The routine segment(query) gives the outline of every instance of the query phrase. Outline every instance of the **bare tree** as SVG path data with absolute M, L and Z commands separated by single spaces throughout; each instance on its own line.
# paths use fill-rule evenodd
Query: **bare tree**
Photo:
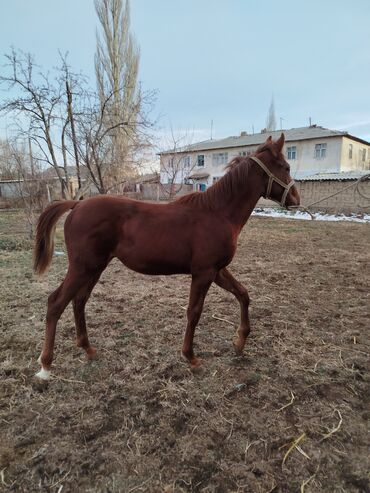
M 190 176 L 192 171 L 197 164 L 189 153 L 191 143 L 191 139 L 187 133 L 176 135 L 171 127 L 171 140 L 166 147 L 166 149 L 160 153 L 161 155 L 160 169 L 162 189 L 163 193 L 167 196 L 168 200 L 171 200 L 180 192 L 184 184 L 190 183 Z
M 0 105 L 0 111 L 14 114 L 17 134 L 24 138 L 30 138 L 32 143 L 35 147 L 39 156 L 39 160 L 53 167 L 60 182 L 63 197 L 70 198 L 69 183 L 69 174 L 66 159 L 62 163 L 59 157 L 61 150 L 64 158 L 66 158 L 64 141 L 66 129 L 69 122 L 68 115 L 65 114 L 65 92 L 60 78 L 51 81 L 49 76 L 36 71 L 38 68 L 31 55 L 17 52 L 13 48 L 11 53 L 5 56 L 7 62 L 8 74 L 0 76 L 0 84 L 4 85 L 10 90 L 12 95 Z
M 114 162 L 112 151 L 112 137 L 117 128 L 129 134 L 133 125 L 137 132 L 145 133 L 150 126 L 146 113 L 142 115 L 143 120 L 134 122 L 117 119 L 109 125 L 107 116 L 114 93 L 108 94 L 104 100 L 88 88 L 86 80 L 82 75 L 73 73 L 66 62 L 66 58 L 62 57 L 60 66 L 50 75 L 40 71 L 30 54 L 24 54 L 13 49 L 10 54 L 6 55 L 7 69 L 0 77 L 0 84 L 11 90 L 9 98 L 0 104 L 0 111 L 13 114 L 14 128 L 9 130 L 16 138 L 30 139 L 30 148 L 39 162 L 52 167 L 60 183 L 63 198 L 79 198 L 89 186 L 89 180 L 93 183 L 97 192 L 104 193 L 108 190 L 111 182 L 111 168 Z M 152 102 L 150 93 L 141 97 L 145 108 L 149 108 Z M 73 175 L 77 175 L 78 186 L 76 191 L 73 185 Z M 135 139 L 131 139 L 130 144 L 138 150 Z
M 116 93 L 105 88 L 104 94 L 90 89 L 84 76 L 73 72 L 68 65 L 65 57 L 61 56 L 61 64 L 50 74 L 41 71 L 30 54 L 24 54 L 13 49 L 6 57 L 6 69 L 0 77 L 0 84 L 10 90 L 8 99 L 0 103 L 0 112 L 12 114 L 15 127 L 9 130 L 17 138 L 29 139 L 32 153 L 42 165 L 52 167 L 59 181 L 63 198 L 80 198 L 90 187 L 91 182 L 96 193 L 106 193 L 118 183 L 127 180 L 128 173 L 117 174 L 117 148 L 113 145 L 117 135 L 126 136 L 125 145 L 125 162 L 131 170 L 137 164 L 140 152 L 151 145 L 149 132 L 154 124 L 150 122 L 149 116 L 154 100 L 154 92 L 138 93 L 134 103 L 140 107 L 140 113 L 134 112 L 135 116 L 122 113 L 112 118 L 112 110 Z M 78 186 L 76 188 L 74 176 L 77 177 Z
M 112 135 L 117 129 L 130 130 L 130 122 L 122 121 L 117 121 L 108 126 L 106 116 L 112 96 L 111 94 L 103 101 L 93 92 L 86 92 L 84 96 L 83 106 L 80 110 L 75 112 L 76 134 L 75 142 L 79 157 L 79 162 L 82 168 L 84 167 L 87 175 L 98 193 L 106 193 L 124 183 L 128 180 L 129 176 L 126 175 L 119 178 L 113 174 L 115 156 L 112 144 Z M 137 151 L 138 147 L 133 140 L 132 145 Z
M 123 0 L 95 0 L 95 7 L 101 27 L 101 34 L 97 33 L 97 49 L 95 57 L 95 64 L 96 76 L 101 105 L 104 109 L 104 126 L 112 129 L 110 133 L 112 146 L 110 170 L 112 183 L 123 181 L 136 173 L 137 155 L 139 148 L 148 144 L 139 129 L 145 126 L 142 112 L 143 106 L 143 95 L 138 80 L 140 53 L 136 42 L 130 31 L 130 9 L 129 0 L 124 4 Z M 126 122 L 125 127 L 121 126 L 118 122 Z
M 275 131 L 276 129 L 276 117 L 275 112 L 274 97 L 272 96 L 268 114 L 266 121 L 266 130 L 269 131 Z

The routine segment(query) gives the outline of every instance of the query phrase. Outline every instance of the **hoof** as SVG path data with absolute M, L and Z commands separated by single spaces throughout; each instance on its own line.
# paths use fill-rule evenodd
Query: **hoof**
M 184 361 L 190 365 L 190 369 L 193 370 L 202 366 L 203 360 L 194 356 L 190 357 L 188 357 L 183 353 L 181 353 L 181 356 Z
M 195 370 L 201 367 L 203 363 L 203 360 L 199 358 L 194 357 L 190 362 L 190 364 L 191 370 Z
M 205 372 L 206 371 L 204 366 L 200 366 L 196 367 L 192 367 L 191 366 L 190 371 L 193 375 L 200 376 L 204 376 Z
M 51 371 L 47 370 L 43 368 L 41 368 L 41 370 L 35 374 L 35 377 L 38 379 L 45 381 L 50 380 L 51 375 Z
M 236 343 L 233 344 L 234 348 L 234 349 L 236 356 L 242 356 L 243 354 L 244 346 L 242 347 Z
M 94 360 L 98 358 L 97 349 L 94 347 L 88 347 L 90 348 L 86 349 L 86 355 L 88 360 Z
M 203 376 L 205 372 L 205 368 L 203 365 L 203 360 L 199 359 L 200 358 L 195 358 L 196 362 L 191 363 L 190 368 L 191 373 L 198 376 Z

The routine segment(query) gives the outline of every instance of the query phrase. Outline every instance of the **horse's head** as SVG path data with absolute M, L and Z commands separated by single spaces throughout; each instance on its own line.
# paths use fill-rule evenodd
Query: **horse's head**
M 286 207 L 293 206 L 298 206 L 300 203 L 300 195 L 290 175 L 290 167 L 285 158 L 283 152 L 283 148 L 285 140 L 283 132 L 277 141 L 273 141 L 271 136 L 267 139 L 265 143 L 259 146 L 255 154 L 252 158 L 265 172 L 265 186 L 263 196 L 277 202 Z

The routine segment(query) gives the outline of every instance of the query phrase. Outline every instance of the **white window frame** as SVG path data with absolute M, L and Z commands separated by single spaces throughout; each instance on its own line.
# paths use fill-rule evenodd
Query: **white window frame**
M 319 144 L 315 144 L 315 148 L 314 157 L 316 159 L 325 159 L 326 157 L 327 143 L 317 143 Z
M 287 147 L 287 159 L 290 160 L 296 160 L 297 158 L 297 146 L 289 146 L 291 147 Z
M 191 161 L 190 156 L 184 156 L 183 159 L 183 167 L 185 168 L 189 168 L 191 164 Z
M 199 154 L 201 155 L 197 155 L 197 167 L 204 167 L 205 165 L 205 155 L 203 154 Z M 202 161 L 202 164 L 200 164 L 200 161 Z M 199 159 L 202 158 L 201 160 Z
M 225 165 L 227 164 L 228 160 L 228 152 L 221 152 L 219 153 L 213 153 L 212 156 L 212 163 L 214 166 Z

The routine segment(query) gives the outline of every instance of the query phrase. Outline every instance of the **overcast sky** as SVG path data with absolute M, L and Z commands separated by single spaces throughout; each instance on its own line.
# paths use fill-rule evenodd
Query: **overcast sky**
M 370 140 L 370 0 L 281 0 L 131 0 L 131 26 L 141 50 L 140 78 L 145 89 L 156 89 L 158 93 L 154 116 L 161 115 L 159 127 L 187 130 L 194 134 L 193 142 L 210 137 L 211 120 L 213 120 L 213 138 L 219 138 L 239 134 L 241 130 L 258 132 L 264 127 L 272 95 L 274 96 L 278 129 L 282 117 L 282 128 L 306 126 L 311 116 L 312 122 L 333 129 L 344 129 L 357 136 Z M 71 65 L 89 75 L 93 85 L 96 18 L 93 0 L 3 0 L 1 6 L 0 29 L 0 44 L 2 53 L 8 51 L 11 45 L 33 54 L 40 65 L 49 69 L 58 62 L 58 50 L 68 51 Z M 0 129 L 4 129 L 6 122 L 2 117 Z

